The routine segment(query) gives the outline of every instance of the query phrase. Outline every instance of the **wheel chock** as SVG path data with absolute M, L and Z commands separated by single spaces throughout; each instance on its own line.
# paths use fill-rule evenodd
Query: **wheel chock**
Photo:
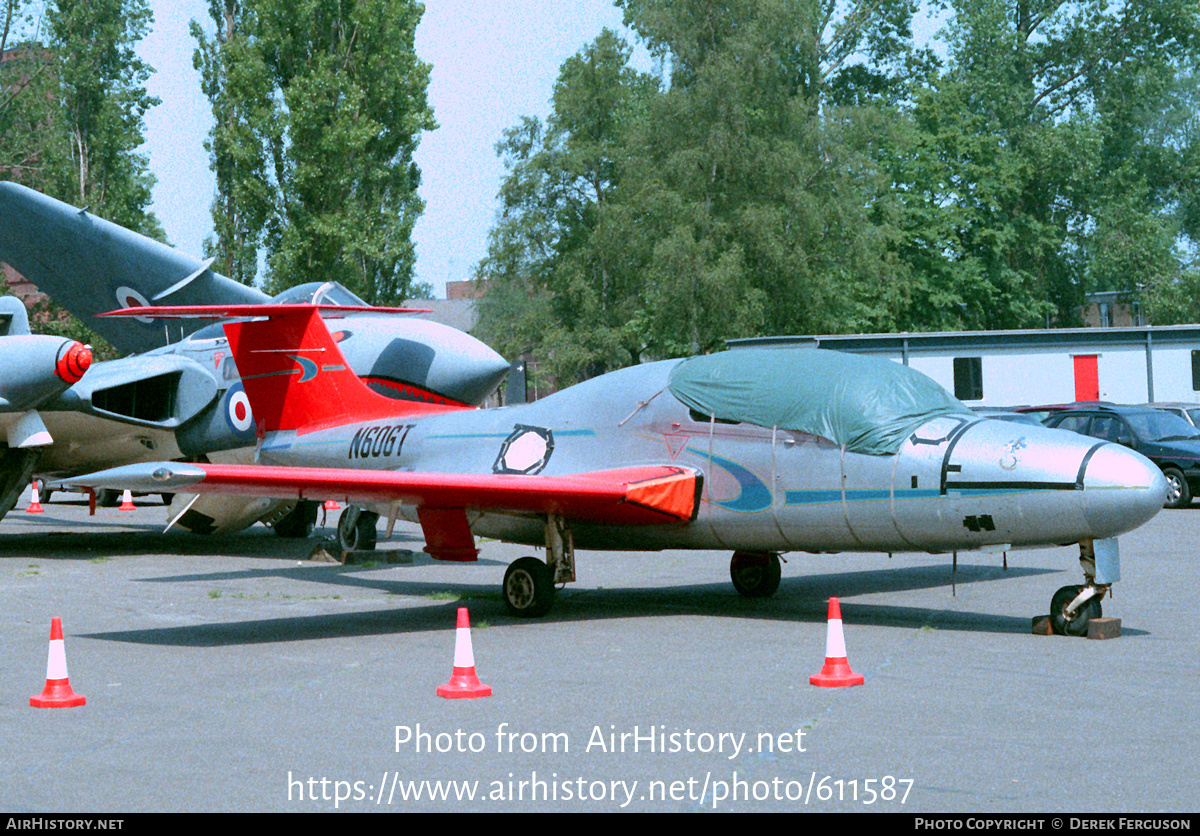
M 1121 619 L 1100 617 L 1090 619 L 1088 623 L 1087 636 L 1088 639 L 1102 640 L 1121 637 Z
M 1051 624 L 1051 620 L 1049 615 L 1040 615 L 1032 618 L 1032 634 L 1047 636 L 1053 635 L 1053 630 Z

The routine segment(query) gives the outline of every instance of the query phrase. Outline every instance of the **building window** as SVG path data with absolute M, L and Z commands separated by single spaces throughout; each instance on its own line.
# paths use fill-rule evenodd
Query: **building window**
M 1192 381 L 1193 391 L 1200 391 L 1200 350 L 1192 350 L 1191 355 Z
M 983 399 L 982 368 L 982 362 L 981 357 L 962 357 L 953 359 L 955 397 L 963 401 Z M 1195 358 L 1192 366 L 1195 370 Z

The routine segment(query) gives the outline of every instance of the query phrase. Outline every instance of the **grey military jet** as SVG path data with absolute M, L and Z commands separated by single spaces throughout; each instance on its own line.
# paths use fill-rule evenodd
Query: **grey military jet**
M 1086 583 L 1062 588 L 1052 599 L 1052 623 L 1058 632 L 1080 634 L 1100 611 L 1100 600 L 1120 574 L 1116 537 L 1146 522 L 1162 508 L 1167 488 L 1159 469 L 1134 451 L 1076 434 L 978 417 L 929 379 L 906 367 L 878 359 L 810 349 L 740 349 L 708 356 L 646 364 L 603 375 L 531 404 L 483 410 L 390 401 L 373 393 L 349 370 L 314 308 L 289 306 L 263 308 L 263 319 L 224 325 L 263 435 L 255 465 L 145 464 L 79 477 L 77 484 L 310 499 L 335 498 L 374 509 L 363 515 L 373 532 L 377 513 L 419 521 L 433 558 L 454 561 L 476 560 L 475 534 L 546 548 L 547 562 L 528 556 L 512 562 L 502 583 L 506 605 L 516 615 L 543 615 L 552 605 L 556 585 L 575 579 L 575 549 L 729 549 L 733 584 L 743 595 L 770 596 L 780 583 L 780 552 L 895 551 L 939 552 L 1078 544 Z M 229 305 L 221 309 L 161 308 L 152 316 L 246 316 L 251 309 Z
M 0 257 L 130 357 L 94 364 L 87 377 L 71 388 L 61 387 L 39 405 L 47 434 L 38 448 L 14 454 L 11 440 L 0 461 L 0 511 L 8 512 L 33 471 L 55 480 L 102 467 L 167 458 L 229 462 L 249 461 L 255 440 L 256 423 L 222 329 L 199 320 L 178 321 L 167 327 L 146 317 L 96 318 L 96 314 L 114 308 L 139 308 L 164 300 L 183 303 L 267 305 L 297 303 L 354 306 L 355 314 L 338 318 L 335 338 L 351 369 L 374 391 L 389 398 L 461 406 L 476 406 L 497 389 L 510 365 L 487 346 L 462 331 L 423 319 L 375 315 L 360 298 L 334 282 L 312 282 L 273 298 L 213 272 L 206 263 L 79 209 L 12 182 L 0 182 Z M 293 516 L 294 502 L 232 496 L 193 497 L 175 495 L 167 515 L 174 526 L 203 534 L 237 530 L 261 519 L 285 534 L 305 534 L 316 511 L 314 503 L 303 504 Z

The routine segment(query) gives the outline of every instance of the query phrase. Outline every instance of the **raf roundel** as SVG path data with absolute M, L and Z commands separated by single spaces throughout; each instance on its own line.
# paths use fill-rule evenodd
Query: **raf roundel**
M 232 387 L 227 398 L 227 407 L 226 416 L 231 428 L 240 433 L 247 433 L 254 425 L 253 416 L 249 401 L 240 383 Z
M 544 428 L 520 425 L 516 425 L 512 433 L 505 439 L 493 468 L 493 473 L 518 474 L 532 475 L 540 472 L 546 465 L 553 451 L 553 438 L 552 431 Z
M 117 288 L 115 295 L 118 305 L 122 308 L 126 309 L 130 308 L 149 307 L 150 303 L 145 296 L 136 290 L 127 286 L 121 286 Z M 150 323 L 153 321 L 148 317 L 135 317 L 139 322 Z

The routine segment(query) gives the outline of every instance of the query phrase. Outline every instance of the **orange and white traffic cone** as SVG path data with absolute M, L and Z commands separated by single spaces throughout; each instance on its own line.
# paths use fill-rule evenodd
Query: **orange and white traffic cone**
M 828 618 L 825 662 L 820 673 L 810 676 L 810 684 L 821 687 L 841 687 L 861 685 L 865 680 L 864 676 L 853 672 L 847 659 L 839 600 L 835 597 L 830 597 L 828 604 Z
M 31 502 L 29 506 L 26 510 L 27 513 L 45 513 L 40 503 L 39 491 L 36 480 L 32 484 L 32 491 Z
M 457 612 L 455 651 L 452 675 L 448 683 L 437 688 L 435 693 L 442 697 L 452 699 L 467 699 L 484 697 L 492 695 L 492 688 L 481 683 L 476 674 L 471 641 L 468 608 L 460 607 Z
M 136 507 L 133 503 L 130 489 L 125 489 L 122 495 L 122 499 L 121 504 L 118 509 L 120 511 L 135 511 Z
M 334 510 L 339 510 L 340 506 L 335 500 L 331 499 L 324 502 L 322 508 L 327 511 Z
M 65 650 L 60 617 L 52 617 L 45 688 L 40 695 L 30 697 L 30 705 L 39 708 L 61 708 L 81 706 L 86 703 L 86 697 L 75 693 L 70 685 L 65 656 Z

